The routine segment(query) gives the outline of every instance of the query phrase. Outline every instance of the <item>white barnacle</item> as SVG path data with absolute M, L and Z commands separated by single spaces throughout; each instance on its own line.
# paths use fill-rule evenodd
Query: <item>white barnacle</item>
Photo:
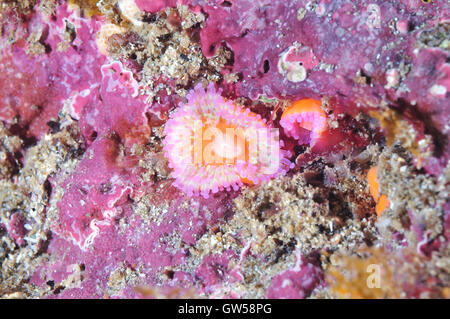
M 367 18 L 366 23 L 366 25 L 370 28 L 381 28 L 381 22 L 380 24 L 381 17 L 380 19 L 381 14 L 380 7 L 376 4 L 369 4 L 367 7 L 367 11 L 369 15 Z
M 300 61 L 287 61 L 287 57 L 292 50 L 297 48 L 290 47 L 280 55 L 277 66 L 278 68 L 278 72 L 282 75 L 288 79 L 288 81 L 296 83 L 304 81 L 307 77 L 307 73 L 305 68 Z
M 118 5 L 119 9 L 124 17 L 128 19 L 133 25 L 138 26 L 142 25 L 144 23 L 139 19 L 141 19 L 142 13 L 140 9 L 136 4 L 134 0 L 119 0 Z

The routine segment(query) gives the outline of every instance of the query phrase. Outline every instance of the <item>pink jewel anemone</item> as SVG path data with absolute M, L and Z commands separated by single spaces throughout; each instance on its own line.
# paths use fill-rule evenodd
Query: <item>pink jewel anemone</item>
M 321 101 L 308 98 L 296 101 L 283 112 L 280 124 L 284 129 L 287 135 L 298 140 L 300 144 L 310 144 L 310 146 L 314 146 L 321 133 L 324 131 L 327 125 L 326 114 L 321 107 Z
M 206 198 L 212 193 L 216 193 L 223 190 L 237 190 L 244 184 L 257 184 L 287 172 L 293 165 L 289 160 L 290 153 L 280 149 L 283 145 L 279 138 L 278 130 L 268 126 L 266 122 L 261 116 L 224 99 L 211 82 L 206 90 L 199 84 L 187 94 L 187 103 L 180 103 L 178 107 L 171 115 L 165 126 L 164 132 L 165 138 L 163 143 L 165 155 L 169 162 L 169 167 L 173 169 L 172 176 L 175 180 L 174 185 L 190 196 L 199 194 Z

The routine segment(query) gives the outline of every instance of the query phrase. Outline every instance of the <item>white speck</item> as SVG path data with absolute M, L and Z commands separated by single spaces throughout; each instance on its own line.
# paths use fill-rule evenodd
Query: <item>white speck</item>
M 430 94 L 437 96 L 445 96 L 447 92 L 447 91 L 446 87 L 441 85 L 435 84 L 429 90 Z
M 372 73 L 374 71 L 374 67 L 373 67 L 372 63 L 369 63 L 369 62 L 364 65 L 364 70 L 367 72 Z
M 282 283 L 282 288 L 284 288 L 292 285 L 292 281 L 289 279 L 284 279 Z

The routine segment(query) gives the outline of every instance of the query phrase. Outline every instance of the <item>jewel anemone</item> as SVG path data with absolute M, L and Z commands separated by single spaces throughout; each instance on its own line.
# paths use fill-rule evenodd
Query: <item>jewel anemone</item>
M 172 176 L 175 180 L 174 185 L 190 196 L 199 194 L 206 198 L 213 194 L 223 190 L 237 190 L 245 184 L 257 184 L 287 172 L 293 165 L 288 159 L 290 153 L 281 149 L 283 143 L 278 138 L 278 130 L 271 128 L 261 116 L 235 104 L 229 100 L 225 100 L 211 82 L 205 91 L 200 83 L 186 95 L 187 103 L 180 102 L 179 106 L 171 115 L 164 128 L 165 137 L 163 143 L 164 152 L 172 169 Z
M 313 147 L 320 135 L 325 129 L 327 125 L 326 114 L 321 107 L 321 101 L 308 98 L 296 101 L 286 108 L 281 117 L 280 124 L 284 129 L 287 135 L 298 140 L 300 144 L 309 144 Z

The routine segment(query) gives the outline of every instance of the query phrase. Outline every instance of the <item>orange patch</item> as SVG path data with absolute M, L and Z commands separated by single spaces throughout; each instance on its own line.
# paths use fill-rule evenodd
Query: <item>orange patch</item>
M 370 193 L 374 199 L 375 202 L 377 203 L 376 208 L 376 212 L 379 217 L 390 205 L 388 198 L 385 194 L 380 194 L 380 189 L 379 184 L 377 180 L 377 166 L 373 166 L 375 167 L 370 168 L 367 174 L 368 181 L 369 185 L 369 189 Z
M 389 201 L 386 195 L 384 194 L 383 193 L 380 197 L 378 202 L 376 206 L 376 212 L 379 217 L 390 205 Z
M 379 197 L 379 186 L 376 175 L 377 173 L 377 167 L 375 166 L 371 168 L 370 168 L 367 174 L 368 181 L 369 185 L 369 189 L 370 193 L 376 202 L 378 201 Z

